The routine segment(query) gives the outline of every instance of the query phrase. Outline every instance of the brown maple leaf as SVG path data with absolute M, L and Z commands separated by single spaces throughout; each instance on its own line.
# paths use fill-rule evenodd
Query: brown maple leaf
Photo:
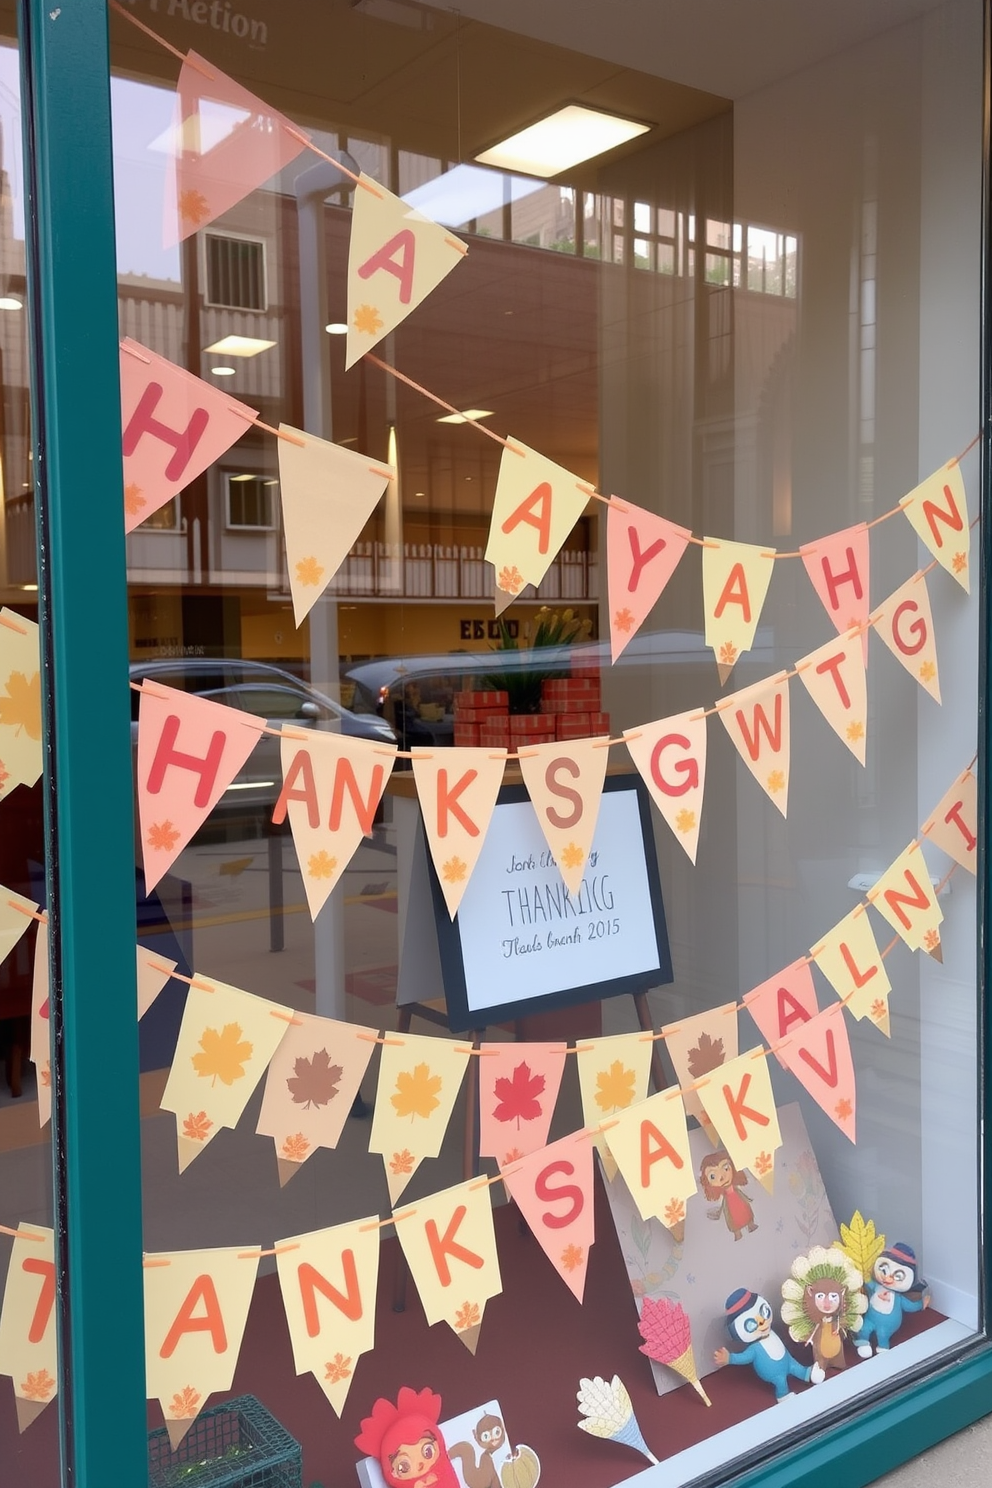
M 29 679 L 22 671 L 11 671 L 5 685 L 6 697 L 0 695 L 0 723 L 13 727 L 18 734 L 23 730 L 31 740 L 40 740 L 42 731 L 40 673 L 36 672 Z
M 363 304 L 355 312 L 353 323 L 354 327 L 357 331 L 374 335 L 381 329 L 384 323 L 376 307 Z
M 582 1264 L 584 1257 L 583 1247 L 570 1243 L 563 1251 L 561 1255 L 561 1264 L 565 1270 L 570 1272 L 576 1269 Z
M 180 834 L 173 826 L 170 820 L 166 819 L 160 823 L 154 823 L 150 825 L 146 838 L 146 845 L 151 849 L 171 851 L 175 844 L 179 840 Z
M 501 1077 L 495 1080 L 493 1089 L 498 1102 L 493 1111 L 496 1121 L 507 1122 L 515 1119 L 519 1132 L 521 1120 L 530 1121 L 542 1115 L 542 1106 L 538 1097 L 544 1092 L 546 1085 L 545 1075 L 533 1074 L 528 1064 L 523 1061 L 514 1068 L 511 1077 Z
M 442 1087 L 442 1076 L 431 1074 L 429 1066 L 425 1063 L 419 1063 L 413 1070 L 400 1072 L 396 1081 L 397 1093 L 389 1097 L 399 1117 L 410 1116 L 412 1120 L 419 1116 L 426 1119 L 440 1105 L 437 1094 Z
M 124 489 L 124 502 L 126 514 L 137 515 L 147 503 L 142 493 L 142 489 L 134 482 L 127 482 Z
M 56 1384 L 55 1379 L 43 1368 L 35 1372 L 28 1372 L 26 1380 L 21 1383 L 20 1390 L 22 1397 L 28 1400 L 43 1401 L 47 1400 Z
M 295 1074 L 285 1081 L 294 1103 L 303 1105 L 305 1109 L 327 1105 L 337 1093 L 337 1087 L 343 1075 L 342 1067 L 331 1063 L 326 1048 L 314 1052 L 310 1059 L 303 1057 L 297 1058 L 294 1065 Z
M 318 585 L 325 571 L 323 566 L 318 563 L 315 557 L 309 556 L 295 563 L 296 574 L 298 582 L 305 586 Z
M 722 1065 L 727 1060 L 723 1039 L 714 1039 L 705 1032 L 700 1035 L 698 1042 L 689 1052 L 687 1058 L 687 1066 L 694 1080 Z
M 222 1084 L 229 1086 L 245 1075 L 244 1064 L 251 1059 L 253 1051 L 252 1043 L 242 1039 L 242 1028 L 236 1021 L 225 1025 L 221 1032 L 209 1027 L 205 1029 L 199 1041 L 201 1052 L 191 1055 L 192 1065 L 201 1077 L 210 1078 L 213 1086 L 219 1078 Z
M 305 1157 L 311 1144 L 301 1132 L 286 1138 L 280 1149 L 280 1155 L 288 1161 L 301 1162 Z
M 201 1394 L 191 1386 L 187 1386 L 180 1392 L 175 1393 L 169 1408 L 169 1413 L 173 1418 L 182 1419 L 193 1418 L 198 1414 L 201 1398 Z
M 331 1383 L 337 1383 L 351 1376 L 352 1372 L 351 1366 L 352 1362 L 351 1357 L 338 1352 L 331 1361 L 327 1361 L 325 1365 L 325 1380 Z
M 202 193 L 194 189 L 180 191 L 178 199 L 178 206 L 181 217 L 196 226 L 209 219 L 211 213 L 208 201 Z
M 205 1141 L 208 1134 L 214 1123 L 202 1110 L 198 1113 L 191 1113 L 183 1120 L 183 1135 L 188 1139 L 196 1141 Z

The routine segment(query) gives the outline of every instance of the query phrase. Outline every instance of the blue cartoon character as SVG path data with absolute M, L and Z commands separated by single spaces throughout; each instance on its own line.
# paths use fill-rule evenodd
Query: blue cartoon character
M 890 1349 L 892 1338 L 901 1326 L 904 1314 L 920 1311 L 930 1306 L 930 1296 L 926 1284 L 918 1281 L 918 1267 L 915 1251 L 902 1241 L 883 1251 L 874 1264 L 872 1278 L 867 1281 L 865 1289 L 868 1297 L 868 1306 L 857 1343 L 857 1354 L 864 1359 L 872 1355 L 871 1338 L 875 1338 L 877 1351 Z M 911 1290 L 923 1291 L 917 1298 L 908 1296 Z
M 732 1293 L 725 1303 L 726 1326 L 732 1340 L 743 1347 L 732 1353 L 726 1347 L 714 1351 L 716 1365 L 751 1365 L 759 1377 L 774 1387 L 777 1403 L 789 1396 L 788 1379 L 794 1378 L 802 1382 L 822 1383 L 825 1371 L 817 1364 L 802 1366 L 789 1352 L 780 1338 L 772 1329 L 773 1310 L 767 1300 L 755 1292 L 742 1288 Z

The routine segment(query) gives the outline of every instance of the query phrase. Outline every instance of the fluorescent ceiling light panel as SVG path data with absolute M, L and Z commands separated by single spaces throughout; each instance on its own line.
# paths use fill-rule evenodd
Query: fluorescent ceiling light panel
M 511 136 L 475 157 L 479 162 L 503 169 L 551 177 L 574 165 L 597 156 L 647 132 L 652 126 L 582 106 L 573 104 L 565 106 L 533 125 Z
M 215 366 L 210 369 L 211 375 L 223 377 L 235 376 L 236 368 L 225 366 Z
M 242 482 L 247 482 L 256 479 L 256 475 L 249 473 L 242 473 L 234 475 L 229 475 L 229 483 Z
M 346 335 L 349 328 L 347 322 L 331 322 L 325 326 L 325 332 L 334 335 Z
M 475 421 L 492 416 L 493 410 L 471 409 L 447 415 L 438 418 L 436 422 L 451 424 L 461 424 L 471 420 Z
M 248 358 L 253 357 L 276 345 L 275 341 L 231 334 L 204 348 L 204 352 L 229 356 Z
M 4 296 L 0 298 L 0 310 L 9 311 L 18 311 L 23 309 L 23 304 L 21 300 L 13 296 Z
M 404 194 L 403 200 L 410 206 L 440 223 L 457 229 L 540 190 L 547 183 L 528 177 L 518 177 L 468 164 L 459 164 L 452 169 Z

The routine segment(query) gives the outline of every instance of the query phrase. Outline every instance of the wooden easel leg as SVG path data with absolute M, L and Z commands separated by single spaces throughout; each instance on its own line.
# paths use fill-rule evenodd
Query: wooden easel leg
M 645 1032 L 654 1032 L 650 1010 L 646 993 L 633 993 L 633 1000 L 640 1028 Z M 661 1063 L 659 1046 L 657 1041 L 652 1045 L 651 1060 L 651 1072 L 656 1092 L 662 1090 L 666 1083 L 663 1067 Z
M 463 1161 L 463 1176 L 466 1181 L 479 1175 L 479 1128 L 477 1120 L 477 1110 L 480 1084 L 479 1073 L 479 1058 L 470 1056 L 465 1085 L 466 1097 Z M 484 1030 L 474 1030 L 472 1036 L 472 1049 L 479 1050 Z

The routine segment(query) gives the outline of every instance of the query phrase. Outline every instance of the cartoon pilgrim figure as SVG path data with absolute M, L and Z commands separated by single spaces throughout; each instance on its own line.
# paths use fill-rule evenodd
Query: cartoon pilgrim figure
M 713 1355 L 716 1365 L 751 1365 L 760 1378 L 773 1386 L 777 1403 L 789 1397 L 788 1380 L 794 1378 L 802 1382 L 821 1383 L 825 1376 L 821 1365 L 803 1366 L 789 1352 L 782 1341 L 772 1329 L 772 1307 L 765 1298 L 745 1288 L 739 1288 L 728 1297 L 725 1306 L 727 1330 L 735 1344 L 744 1346 L 733 1353 L 726 1348 L 717 1349 Z
M 860 1331 L 867 1300 L 862 1290 L 862 1275 L 841 1249 L 816 1246 L 808 1254 L 797 1257 L 791 1269 L 791 1275 L 782 1285 L 783 1302 L 781 1314 L 793 1341 L 810 1345 L 815 1363 L 825 1371 L 845 1369 L 844 1338 Z
M 865 1359 L 872 1354 L 871 1338 L 875 1338 L 878 1351 L 889 1350 L 893 1336 L 901 1326 L 904 1314 L 924 1310 L 930 1306 L 930 1295 L 925 1283 L 917 1282 L 918 1268 L 915 1251 L 902 1241 L 883 1251 L 874 1264 L 873 1277 L 866 1282 L 868 1304 L 857 1346 L 858 1355 Z M 915 1299 L 907 1295 L 912 1289 L 923 1287 L 923 1294 Z
M 363 1419 L 361 1433 L 354 1439 L 357 1448 L 378 1461 L 387 1484 L 392 1488 L 461 1488 L 438 1426 L 442 1404 L 441 1397 L 426 1388 L 418 1392 L 404 1385 L 400 1390 L 395 1405 L 383 1398 L 376 1399 L 371 1416 Z
M 700 1182 L 706 1201 L 717 1204 L 716 1208 L 707 1210 L 708 1218 L 717 1220 L 722 1216 L 735 1241 L 739 1241 L 744 1230 L 755 1231 L 758 1227 L 753 1217 L 753 1207 L 749 1199 L 742 1191 L 747 1182 L 746 1174 L 736 1170 L 725 1149 L 705 1155 L 700 1165 Z

